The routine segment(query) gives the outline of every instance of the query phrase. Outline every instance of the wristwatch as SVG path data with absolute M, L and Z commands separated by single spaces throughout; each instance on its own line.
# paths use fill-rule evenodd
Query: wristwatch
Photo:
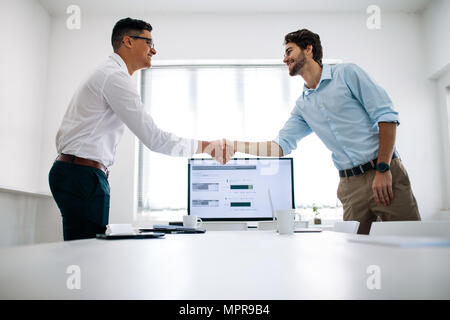
M 376 164 L 375 170 L 379 172 L 383 173 L 389 170 L 390 170 L 390 168 L 389 164 L 388 164 L 384 162 L 380 162 Z

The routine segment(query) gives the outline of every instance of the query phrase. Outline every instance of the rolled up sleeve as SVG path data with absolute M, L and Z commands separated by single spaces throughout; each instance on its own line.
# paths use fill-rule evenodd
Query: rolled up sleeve
M 376 124 L 380 122 L 395 122 L 400 125 L 398 112 L 394 110 L 392 102 L 385 90 L 372 80 L 366 72 L 358 66 L 354 64 L 349 64 L 345 67 L 344 74 L 345 82 L 355 98 L 360 102 L 368 114 L 373 124 Z

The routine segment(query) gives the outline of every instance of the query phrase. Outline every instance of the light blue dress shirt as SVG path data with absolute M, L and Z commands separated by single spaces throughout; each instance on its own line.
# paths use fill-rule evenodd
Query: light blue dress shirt
M 385 90 L 375 83 L 364 70 L 354 64 L 345 63 L 332 66 L 324 64 L 320 81 L 316 89 L 309 89 L 305 84 L 302 94 L 297 100 L 290 117 L 285 124 L 274 141 L 279 144 L 283 151 L 283 155 L 287 155 L 296 149 L 298 141 L 314 131 L 317 135 L 332 152 L 332 159 L 338 170 L 349 169 L 368 162 L 378 157 L 379 143 L 379 122 L 395 122 L 399 124 L 398 112 L 393 109 L 393 105 Z

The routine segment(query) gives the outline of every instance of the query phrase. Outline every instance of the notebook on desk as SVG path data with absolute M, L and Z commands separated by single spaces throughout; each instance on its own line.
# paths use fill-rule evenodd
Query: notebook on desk
M 284 209 L 295 209 L 294 198 L 293 169 L 293 158 L 239 158 L 231 160 L 223 166 L 212 159 L 189 159 L 188 166 L 188 214 L 198 216 L 204 221 L 256 221 L 273 220 L 275 210 Z

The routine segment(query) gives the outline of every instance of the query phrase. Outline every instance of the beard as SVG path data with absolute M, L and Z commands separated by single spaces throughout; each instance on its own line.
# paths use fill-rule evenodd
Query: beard
M 306 63 L 306 57 L 301 51 L 295 60 L 292 67 L 289 71 L 290 76 L 294 76 L 300 73 L 298 72 L 303 68 Z

